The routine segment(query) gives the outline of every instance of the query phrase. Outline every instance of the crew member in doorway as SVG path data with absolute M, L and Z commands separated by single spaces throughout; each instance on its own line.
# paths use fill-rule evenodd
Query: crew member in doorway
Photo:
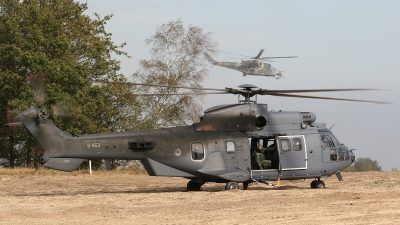
M 268 160 L 265 158 L 264 149 L 262 145 L 258 145 L 257 147 L 257 151 L 255 151 L 255 160 L 259 170 L 267 169 L 271 167 L 271 160 Z

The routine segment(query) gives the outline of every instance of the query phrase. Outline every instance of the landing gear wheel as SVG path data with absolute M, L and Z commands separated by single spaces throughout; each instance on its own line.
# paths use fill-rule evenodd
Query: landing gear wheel
M 43 157 L 41 155 L 39 158 L 39 162 L 42 166 L 45 162 L 45 161 Z
M 312 189 L 316 189 L 317 188 L 316 183 L 317 185 L 318 180 L 313 180 L 311 183 L 311 187 Z
M 316 184 L 316 188 L 319 189 L 324 189 L 325 187 L 325 183 L 324 182 L 320 180 L 320 182 L 319 180 Z
M 201 187 L 204 183 L 200 183 L 192 181 L 189 181 L 187 184 L 187 191 L 200 191 Z
M 247 182 L 243 182 L 243 190 L 247 190 L 249 183 Z
M 239 184 L 236 182 L 227 182 L 225 188 L 225 190 L 235 190 L 239 189 Z

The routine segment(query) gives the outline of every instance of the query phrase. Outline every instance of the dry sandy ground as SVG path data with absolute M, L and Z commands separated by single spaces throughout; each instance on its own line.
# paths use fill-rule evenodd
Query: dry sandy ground
M 93 175 L 62 175 L 58 176 L 46 175 L 20 175 L 10 176 L 0 175 L 0 224 L 165 224 L 353 224 L 400 224 L 400 172 L 380 172 L 342 173 L 344 180 L 340 182 L 333 176 L 325 180 L 326 189 L 309 189 L 311 180 L 283 181 L 281 187 L 277 188 L 252 183 L 247 190 L 224 191 L 224 184 L 206 183 L 199 192 L 186 192 L 187 180 L 182 178 L 151 177 L 146 175 L 115 174 L 111 172 L 98 174 L 95 171 Z

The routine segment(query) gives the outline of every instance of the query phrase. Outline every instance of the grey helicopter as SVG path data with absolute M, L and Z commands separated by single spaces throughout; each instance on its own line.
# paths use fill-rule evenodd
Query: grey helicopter
M 275 57 L 260 57 L 264 51 L 262 48 L 259 53 L 254 57 L 245 56 L 236 54 L 233 55 L 243 56 L 251 60 L 243 60 L 240 62 L 219 62 L 213 59 L 209 54 L 205 53 L 204 54 L 207 60 L 213 65 L 224 67 L 242 72 L 244 76 L 250 75 L 259 76 L 274 77 L 279 80 L 282 76 L 282 72 L 278 70 L 271 66 L 271 64 L 264 62 L 270 59 L 285 58 L 297 58 L 297 56 Z M 229 54 L 233 54 L 231 53 L 225 52 Z
M 74 171 L 87 159 L 104 159 L 109 170 L 111 166 L 111 159 L 140 160 L 148 174 L 152 176 L 179 177 L 188 179 L 187 191 L 200 191 L 203 184 L 209 182 L 224 183 L 226 191 L 242 187 L 245 191 L 250 183 L 259 182 L 267 183 L 276 180 L 278 185 L 281 180 L 312 179 L 311 188 L 325 188 L 323 179 L 335 174 L 339 180 L 343 180 L 340 171 L 352 164 L 355 159 L 354 153 L 337 139 L 324 123 L 316 123 L 316 115 L 311 112 L 281 111 L 268 111 L 268 104 L 260 104 L 253 98 L 259 95 L 267 95 L 285 97 L 321 99 L 379 103 L 385 102 L 300 95 L 294 93 L 327 92 L 376 90 L 374 89 L 316 89 L 294 90 L 274 90 L 262 89 L 250 84 L 241 85 L 238 89 L 230 88 L 218 89 L 145 84 L 151 86 L 196 89 L 214 92 L 204 92 L 210 94 L 232 94 L 239 95 L 239 103 L 219 105 L 205 110 L 199 121 L 191 125 L 158 129 L 91 134 L 73 136 L 63 132 L 49 120 L 47 109 L 33 106 L 19 114 L 19 119 L 24 126 L 43 148 L 39 161 L 45 167 L 66 171 Z M 260 163 L 255 154 L 265 154 Z M 123 85 L 145 85 L 134 83 L 119 83 Z M 106 86 L 108 82 L 98 82 Z

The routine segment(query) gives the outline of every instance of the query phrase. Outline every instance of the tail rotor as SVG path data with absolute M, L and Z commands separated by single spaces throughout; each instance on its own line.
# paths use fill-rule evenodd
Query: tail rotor
M 46 84 L 47 74 L 37 74 L 28 77 L 27 80 L 30 84 L 31 88 L 34 92 L 34 96 L 35 100 L 38 104 L 38 108 L 40 109 L 39 114 L 39 118 L 49 118 L 54 119 L 58 118 L 70 122 L 75 122 L 78 117 L 78 112 L 76 100 L 72 97 L 65 93 L 62 97 L 58 97 L 58 100 L 52 100 L 57 102 L 51 105 L 48 110 L 46 107 L 47 104 L 49 104 L 47 95 L 46 90 Z

